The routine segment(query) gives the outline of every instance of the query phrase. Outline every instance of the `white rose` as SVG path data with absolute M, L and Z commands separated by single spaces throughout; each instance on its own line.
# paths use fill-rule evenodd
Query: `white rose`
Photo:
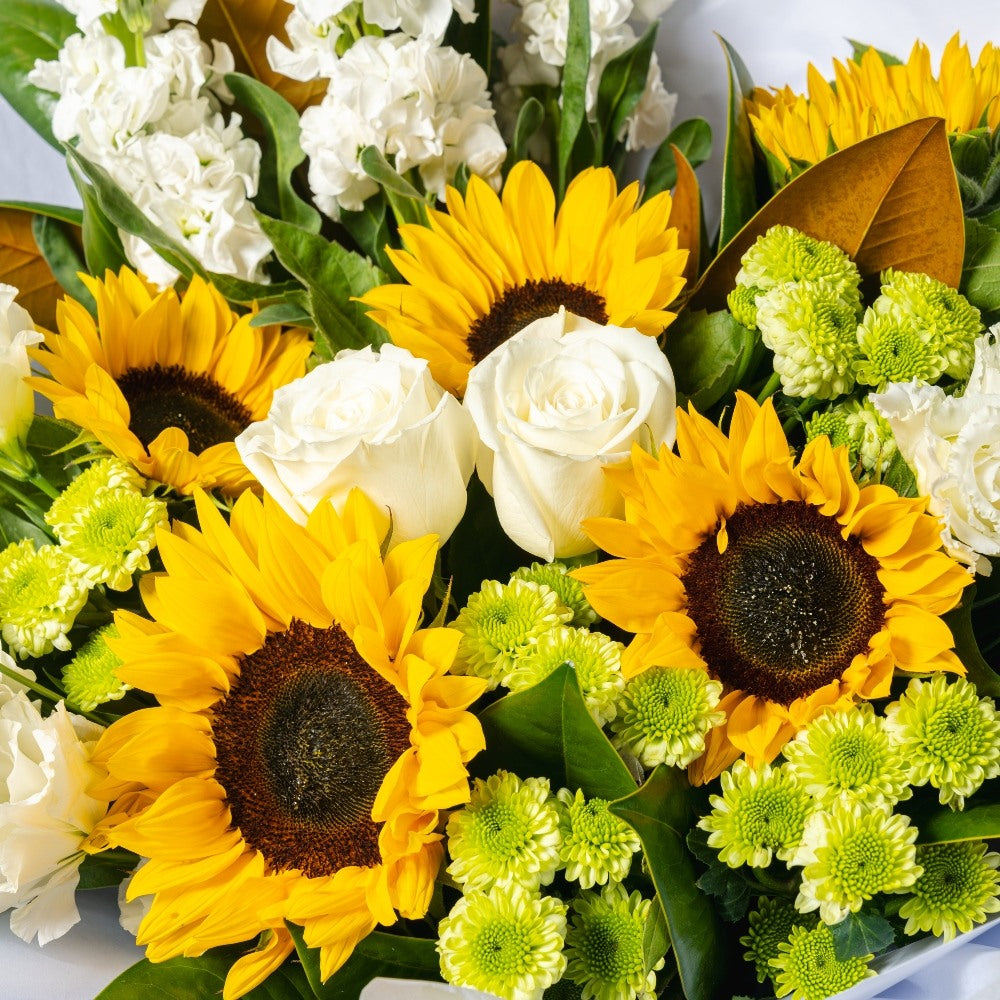
M 23 442 L 33 418 L 34 406 L 34 393 L 22 380 L 31 373 L 27 348 L 42 341 L 42 335 L 36 332 L 30 315 L 14 301 L 19 290 L 9 285 L 0 284 L 0 451 L 19 463 L 25 461 Z
M 102 732 L 101 727 L 67 711 L 61 701 L 46 718 L 39 713 L 39 703 L 30 701 L 21 684 L 0 678 L 0 823 L 0 912 L 11 909 L 10 930 L 28 942 L 36 935 L 41 945 L 62 935 L 80 919 L 74 899 L 82 858 L 81 843 L 107 811 L 107 803 L 88 796 L 87 789 L 99 775 L 89 761 L 93 745 Z M 9 656 L 0 650 L 0 660 L 6 669 L 17 669 Z
M 351 489 L 357 486 L 391 518 L 393 544 L 436 532 L 444 542 L 458 524 L 466 507 L 466 488 L 475 464 L 476 436 L 472 421 L 456 400 L 433 381 L 426 362 L 393 345 L 384 345 L 377 354 L 371 349 L 347 350 L 276 392 L 267 419 L 250 425 L 235 441 L 242 460 L 268 492 L 289 515 L 301 523 L 320 502 L 328 498 L 341 511 Z
M 915 381 L 907 384 L 890 384 L 885 391 L 870 398 L 892 427 L 899 450 L 915 473 L 919 493 L 930 497 L 929 509 L 944 521 L 943 541 L 950 554 L 976 569 L 980 574 L 988 575 L 991 568 L 986 556 L 1000 556 L 1000 345 L 997 341 L 998 326 L 976 340 L 974 368 L 963 396 L 947 396 L 942 389 Z
M 582 554 L 595 548 L 579 525 L 584 518 L 622 515 L 623 500 L 604 474 L 605 467 L 627 463 L 633 442 L 650 449 L 673 444 L 675 433 L 675 385 L 671 368 L 654 339 L 631 329 L 600 325 L 561 310 L 556 315 L 530 323 L 471 370 L 464 403 L 476 423 L 482 442 L 476 465 L 481 479 L 494 498 L 501 526 L 524 550 L 548 560 Z

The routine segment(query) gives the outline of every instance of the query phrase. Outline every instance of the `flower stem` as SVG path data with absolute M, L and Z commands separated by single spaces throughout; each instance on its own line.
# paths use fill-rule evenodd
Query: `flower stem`
M 780 388 L 780 376 L 777 372 L 773 372 L 761 391 L 757 398 L 757 403 L 762 404 Z
M 55 703 L 62 699 L 63 695 L 52 690 L 27 677 L 16 670 L 6 666 L 0 661 L 0 675 L 4 676 L 27 688 L 42 697 Z

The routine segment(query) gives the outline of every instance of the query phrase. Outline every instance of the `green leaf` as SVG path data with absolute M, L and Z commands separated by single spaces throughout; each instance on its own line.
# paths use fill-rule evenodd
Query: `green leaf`
M 75 18 L 55 0 L 4 0 L 0 5 L 0 94 L 45 140 L 58 149 L 60 145 L 51 132 L 51 119 L 57 99 L 56 94 L 41 90 L 29 83 L 27 78 L 37 59 L 48 61 L 55 60 L 65 40 L 78 31 Z
M 863 55 L 869 50 L 874 50 L 882 62 L 884 66 L 902 65 L 901 60 L 893 55 L 876 48 L 867 43 L 848 38 L 847 40 L 852 47 L 852 60 L 855 62 L 860 62 Z
M 83 222 L 83 212 L 79 209 L 75 208 L 28 201 L 2 201 L 0 205 L 0 209 L 8 208 L 26 211 L 38 216 L 42 216 L 77 226 L 81 226 Z
M 954 636 L 955 651 L 967 671 L 967 679 L 974 684 L 980 695 L 1000 699 L 1000 676 L 986 661 L 981 653 L 972 618 L 977 585 L 974 584 L 966 588 L 960 605 L 942 617 Z
M 74 457 L 84 450 L 74 447 L 79 439 L 79 429 L 68 423 L 48 416 L 36 415 L 33 420 L 27 436 L 28 447 L 42 476 L 54 487 L 61 489 L 68 485 L 74 474 L 71 470 Z
M 565 662 L 545 679 L 529 689 L 505 696 L 484 709 L 479 716 L 486 739 L 486 749 L 472 762 L 476 772 L 483 776 L 499 769 L 512 770 L 521 777 L 548 777 L 555 788 L 581 789 L 586 796 L 612 800 L 627 795 L 634 790 L 634 782 L 626 766 L 586 707 L 574 667 Z
M 475 0 L 474 8 L 476 15 L 475 20 L 467 24 L 461 21 L 457 14 L 453 15 L 442 44 L 450 47 L 461 53 L 467 54 L 481 67 L 488 79 L 490 78 L 492 58 L 492 23 L 491 0 Z
M 258 283 L 228 275 L 208 271 L 205 276 L 229 302 L 244 305 L 256 304 L 262 306 L 284 301 L 290 296 L 302 292 L 301 285 L 296 281 L 290 281 L 270 283 Z
M 139 857 L 126 850 L 109 850 L 98 854 L 85 856 L 79 870 L 80 879 L 78 888 L 82 890 L 117 886 L 134 871 L 139 861 Z
M 608 62 L 601 75 L 598 87 L 596 122 L 604 129 L 603 142 L 604 161 L 609 159 L 628 118 L 634 111 L 644 92 L 659 22 L 654 20 L 640 39 L 631 47 Z
M 708 845 L 708 832 L 694 826 L 684 840 L 691 853 L 709 869 L 698 878 L 697 887 L 715 899 L 721 916 L 728 922 L 736 922 L 744 918 L 751 903 L 762 887 L 751 875 L 752 869 L 741 868 L 733 869 L 719 859 L 718 851 Z
M 259 219 L 264 233 L 271 241 L 278 259 L 292 275 L 299 279 L 309 292 L 309 308 L 316 325 L 316 353 L 326 360 L 342 348 L 357 348 L 384 343 L 388 339 L 384 330 L 367 317 L 365 307 L 352 299 L 384 282 L 386 276 L 377 268 L 358 255 L 333 242 L 288 223 L 260 215 Z
M 660 146 L 653 156 L 647 168 L 644 179 L 644 198 L 648 199 L 659 193 L 673 188 L 677 181 L 677 167 L 671 146 L 677 146 L 693 168 L 706 161 L 711 153 L 712 133 L 710 124 L 703 118 L 693 118 L 680 123 Z
M 897 450 L 890 461 L 889 465 L 882 477 L 882 482 L 892 488 L 902 497 L 914 498 L 918 496 L 915 476 L 902 454 Z
M 610 810 L 633 827 L 641 840 L 647 867 L 666 918 L 686 1000 L 717 1000 L 722 996 L 730 959 L 731 943 L 711 902 L 697 887 L 694 861 L 685 846 L 685 837 L 694 819 L 688 783 L 682 771 L 659 765 L 641 788 L 611 805 Z
M 516 163 L 528 158 L 527 147 L 530 140 L 536 133 L 544 121 L 545 117 L 544 107 L 536 97 L 527 97 L 519 110 L 511 143 L 509 147 L 504 166 L 504 176 L 508 173 Z
M 275 324 L 300 326 L 307 327 L 313 325 L 313 319 L 307 308 L 308 299 L 304 296 L 291 296 L 286 300 L 263 308 L 250 322 L 251 327 L 260 327 Z
M 117 273 L 127 261 L 118 229 L 110 221 L 100 207 L 95 190 L 71 159 L 68 164 L 71 177 L 77 189 L 83 204 L 82 215 L 82 238 L 86 269 L 91 274 L 102 278 L 107 270 Z
M 322 219 L 319 212 L 299 196 L 294 188 L 292 179 L 295 170 L 306 158 L 300 143 L 299 115 L 293 107 L 272 88 L 253 78 L 240 73 L 228 73 L 224 79 L 243 109 L 247 110 L 259 121 L 264 133 L 260 174 L 259 193 L 255 201 L 259 210 L 314 233 L 319 233 Z
M 578 136 L 586 120 L 586 90 L 591 57 L 590 44 L 590 17 L 588 0 L 569 0 L 568 27 L 565 64 L 563 70 L 561 93 L 561 116 L 559 124 L 557 161 L 558 199 L 561 203 L 566 190 L 570 160 Z
M 320 976 L 319 951 L 306 946 L 301 927 L 288 923 L 288 928 L 294 940 L 297 953 L 314 996 L 322 1000 L 357 1000 L 365 986 L 376 977 L 382 977 L 440 982 L 439 961 L 434 940 L 399 936 L 375 931 L 358 943 L 347 962 L 323 984 Z
M 96 307 L 89 291 L 78 276 L 78 272 L 86 271 L 87 267 L 79 252 L 77 245 L 66 224 L 53 217 L 44 215 L 35 215 L 32 221 L 32 232 L 39 250 L 63 290 L 77 300 L 82 302 L 93 311 Z
M 13 543 L 26 539 L 33 541 L 36 547 L 52 543 L 52 539 L 49 535 L 30 520 L 4 505 L 10 502 L 6 493 L 3 489 L 3 483 L 6 477 L 0 475 L 0 497 L 2 501 L 0 508 L 0 547 L 4 548 Z
M 1000 231 L 973 219 L 965 218 L 966 247 L 959 290 L 976 306 L 990 319 L 1000 314 Z
M 364 172 L 381 186 L 398 223 L 426 224 L 426 205 L 420 192 L 408 181 L 398 173 L 375 146 L 368 146 L 360 153 L 359 162 Z
M 374 262 L 394 280 L 400 277 L 385 250 L 390 241 L 390 233 L 388 213 L 388 203 L 383 191 L 365 200 L 363 209 L 356 212 L 342 211 L 340 222 L 363 253 Z
M 738 384 L 746 370 L 757 343 L 758 335 L 737 322 L 727 310 L 709 313 L 704 310 L 693 311 L 687 310 L 673 323 L 666 334 L 666 353 L 677 378 L 680 391 L 700 410 L 705 411 Z
M 743 101 L 753 92 L 753 82 L 741 58 L 728 42 L 719 36 L 726 55 L 729 73 L 728 124 L 723 169 L 720 228 L 718 246 L 720 250 L 733 238 L 754 215 L 757 209 L 757 192 L 754 161 L 754 149 L 749 122 Z
M 847 917 L 831 927 L 836 958 L 841 961 L 878 954 L 892 946 L 895 940 L 895 934 L 891 923 L 880 913 L 862 910 L 856 913 L 849 913 Z
M 937 791 L 931 788 L 917 789 L 913 799 L 899 805 L 898 810 L 909 816 L 913 825 L 918 829 L 917 844 L 928 844 L 971 840 L 1000 838 L 1000 777 L 984 782 L 974 794 L 966 799 L 964 809 L 958 812 L 939 803 Z

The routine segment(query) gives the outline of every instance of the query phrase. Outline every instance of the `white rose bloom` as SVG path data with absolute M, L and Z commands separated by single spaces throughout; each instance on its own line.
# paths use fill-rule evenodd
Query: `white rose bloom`
M 102 728 L 67 711 L 62 701 L 44 718 L 20 685 L 3 677 L 0 683 L 0 911 L 13 909 L 10 919 L 10 930 L 27 942 L 37 936 L 40 945 L 61 936 L 80 919 L 75 900 L 82 843 L 107 810 L 107 803 L 88 796 L 87 789 L 99 774 L 88 760 Z M 12 659 L 0 650 L 0 660 L 7 669 L 15 667 Z
M 434 532 L 446 541 L 460 520 L 466 507 L 466 488 L 475 463 L 476 435 L 472 421 L 456 399 L 432 381 L 426 361 L 388 343 L 377 354 L 370 348 L 340 351 L 334 359 L 275 392 L 268 418 L 252 424 L 235 439 L 240 456 L 266 490 L 287 513 L 301 524 L 319 503 L 328 499 L 341 511 L 352 488 L 358 487 L 385 511 L 387 526 L 391 517 L 393 545 Z
M 976 340 L 974 369 L 962 396 L 948 396 L 941 388 L 916 381 L 905 384 L 890 384 L 883 392 L 869 397 L 892 428 L 900 452 L 915 473 L 919 493 L 930 497 L 929 509 L 944 521 L 943 542 L 950 554 L 986 576 L 991 572 L 987 556 L 1000 556 L 1000 345 L 997 341 L 1000 326 L 996 326 Z
M 628 463 L 633 442 L 651 451 L 675 439 L 675 386 L 672 371 L 656 340 L 633 330 L 597 324 L 561 310 L 556 315 L 535 321 L 493 351 L 471 371 L 464 401 L 482 438 L 476 465 L 481 479 L 494 498 L 502 528 L 520 547 L 546 560 L 583 554 L 595 548 L 579 525 L 584 518 L 623 515 L 623 499 L 604 474 L 605 467 Z
M 44 340 L 42 335 L 38 333 L 28 312 L 14 301 L 19 290 L 7 284 L 0 284 L 0 450 L 19 463 L 23 463 L 27 458 L 23 450 L 23 443 L 33 419 L 34 409 L 34 393 L 22 380 L 30 374 L 30 361 L 26 349 Z

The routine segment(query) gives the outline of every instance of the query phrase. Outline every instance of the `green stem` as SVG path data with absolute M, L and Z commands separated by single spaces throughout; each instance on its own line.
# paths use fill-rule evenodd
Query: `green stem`
M 20 490 L 8 481 L 0 480 L 0 486 L 15 499 L 27 507 L 34 511 L 40 516 L 44 516 L 45 510 L 32 498 Z
M 42 697 L 52 701 L 54 703 L 62 699 L 63 695 L 54 691 L 23 675 L 16 670 L 6 666 L 0 660 L 0 675 L 4 676 L 22 685 Z
M 780 376 L 777 372 L 773 372 L 758 396 L 757 397 L 757 403 L 762 404 L 777 391 L 780 386 Z
M 60 491 L 54 487 L 37 471 L 27 476 L 29 482 L 51 499 L 57 499 L 60 495 Z

